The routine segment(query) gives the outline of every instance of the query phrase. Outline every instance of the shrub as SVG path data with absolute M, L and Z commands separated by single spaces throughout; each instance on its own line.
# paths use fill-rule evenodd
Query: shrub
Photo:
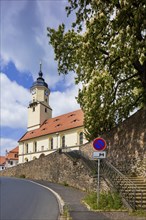
M 95 192 L 91 192 L 93 193 L 90 193 L 86 196 L 84 200 L 91 208 L 91 209 L 95 210 L 97 209 L 106 210 L 110 210 L 112 209 L 117 210 L 122 208 L 122 201 L 120 195 L 117 193 L 109 193 L 111 192 L 105 193 L 100 193 L 100 195 L 98 207 L 97 206 L 97 193 Z
M 69 185 L 65 180 L 63 183 L 64 186 L 69 186 Z
M 22 174 L 18 177 L 22 178 L 26 178 L 25 174 Z

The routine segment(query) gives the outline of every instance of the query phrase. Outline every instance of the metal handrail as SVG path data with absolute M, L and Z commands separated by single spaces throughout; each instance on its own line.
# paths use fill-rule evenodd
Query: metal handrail
M 105 174 L 105 177 L 113 184 L 116 189 L 121 195 L 128 203 L 133 209 L 142 208 L 143 208 L 144 203 L 143 202 L 143 193 L 139 188 L 138 190 L 138 186 L 129 179 L 128 178 L 128 177 L 123 174 L 106 159 L 102 160 L 101 161 L 101 173 Z M 78 154 L 87 166 L 94 171 L 97 172 L 97 165 L 96 161 L 91 160 L 89 156 L 81 151 L 80 150 L 76 150 L 74 151 L 73 151 L 75 155 Z M 138 192 L 140 195 L 140 204 L 136 204 L 136 196 Z M 64 152 L 67 154 L 70 152 Z M 73 158 L 73 155 L 72 156 Z
M 143 205 L 143 192 L 137 188 L 137 185 L 130 180 L 115 167 L 106 159 L 104 159 L 103 161 L 102 159 L 101 168 L 102 172 L 110 181 L 118 191 L 121 195 L 128 203 L 133 209 L 135 209 L 139 206 L 136 203 L 136 194 L 139 193 L 140 193 L 141 197 L 141 201 L 140 205 L 141 209 Z

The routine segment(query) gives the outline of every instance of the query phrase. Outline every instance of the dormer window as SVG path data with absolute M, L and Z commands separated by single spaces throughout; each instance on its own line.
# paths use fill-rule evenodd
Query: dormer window
M 76 115 L 75 114 L 71 114 L 67 117 L 71 117 Z
M 61 125 L 62 124 L 58 124 L 54 127 L 60 127 Z
M 54 120 L 54 122 L 59 121 L 58 117 L 57 119 Z
M 76 119 L 71 122 L 72 123 L 79 121 L 80 120 Z

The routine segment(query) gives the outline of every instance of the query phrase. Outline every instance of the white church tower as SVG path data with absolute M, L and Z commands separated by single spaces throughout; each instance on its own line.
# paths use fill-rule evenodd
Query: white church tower
M 28 124 L 27 131 L 33 130 L 38 128 L 42 125 L 44 121 L 50 118 L 52 118 L 52 110 L 50 106 L 49 105 L 49 101 L 50 89 L 49 89 L 47 84 L 43 78 L 42 68 L 42 64 L 40 62 L 40 69 L 39 76 L 30 89 L 31 95 L 32 95 L 32 99 L 29 105 L 28 110 Z

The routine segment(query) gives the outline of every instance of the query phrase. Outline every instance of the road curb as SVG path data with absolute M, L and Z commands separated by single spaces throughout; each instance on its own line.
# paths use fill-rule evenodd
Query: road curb
M 53 193 L 57 199 L 59 206 L 60 215 L 62 215 L 63 215 L 64 211 L 65 203 L 59 194 L 55 192 L 55 191 L 48 187 L 38 183 L 34 181 L 28 180 L 29 181 L 33 183 L 43 187 L 47 189 Z M 59 218 L 59 220 L 61 220 L 61 216 Z

